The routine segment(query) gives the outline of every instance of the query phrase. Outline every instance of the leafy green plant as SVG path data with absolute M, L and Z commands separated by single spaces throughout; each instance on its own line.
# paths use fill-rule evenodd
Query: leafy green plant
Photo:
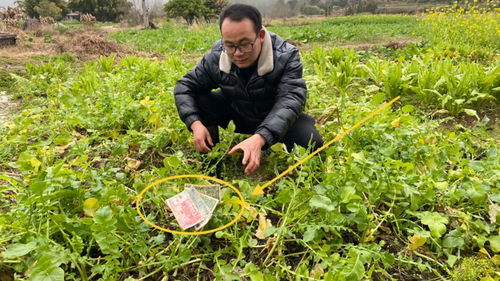
M 227 157 L 227 150 L 246 136 L 235 134 L 233 125 L 221 131 L 222 142 L 206 155 L 195 153 L 189 132 L 178 118 L 172 94 L 176 81 L 193 66 L 182 53 L 206 50 L 218 32 L 210 25 L 189 28 L 193 33 L 165 46 L 166 56 L 162 61 L 133 56 L 107 57 L 77 65 L 74 57 L 65 54 L 38 64 L 27 64 L 25 75 L 11 75 L 15 81 L 13 93 L 22 101 L 19 112 L 0 128 L 0 263 L 19 280 L 160 280 L 165 279 L 216 280 L 398 280 L 408 276 L 417 279 L 496 277 L 491 266 L 499 252 L 498 220 L 500 157 L 497 140 L 486 117 L 470 126 L 444 126 L 449 119 L 429 119 L 429 110 L 445 109 L 453 114 L 494 106 L 499 81 L 498 67 L 485 61 L 439 57 L 433 47 L 413 47 L 406 52 L 379 53 L 375 50 L 362 52 L 337 48 L 315 48 L 302 52 L 308 95 L 307 111 L 317 118 L 317 125 L 324 139 L 329 140 L 371 112 L 391 96 L 402 95 L 403 101 L 386 110 L 303 164 L 269 188 L 263 197 L 250 196 L 255 186 L 264 183 L 309 154 L 310 150 L 300 147 L 288 151 L 280 144 L 273 146 L 256 175 L 243 175 L 240 156 Z M 213 234 L 187 237 L 160 232 L 143 222 L 137 214 L 134 197 L 154 180 L 180 174 L 214 174 L 213 162 L 221 165 L 220 177 L 238 187 L 249 203 L 237 224 Z M 148 219 L 164 226 L 176 227 L 163 202 L 185 182 L 170 185 L 160 185 L 148 192 L 141 207 Z M 229 189 L 223 189 L 222 201 L 208 227 L 220 226 L 241 209 L 238 199 Z M 360 17 L 325 20 L 336 27 L 340 26 L 400 24 L 403 17 Z M 156 32 L 140 31 L 152 49 L 158 48 L 170 34 L 186 33 L 186 27 L 172 25 Z M 201 39 L 202 32 L 215 35 L 212 39 Z M 295 30 L 284 23 L 272 27 Z M 361 27 L 348 32 L 362 34 Z M 485 260 L 473 258 L 479 251 Z

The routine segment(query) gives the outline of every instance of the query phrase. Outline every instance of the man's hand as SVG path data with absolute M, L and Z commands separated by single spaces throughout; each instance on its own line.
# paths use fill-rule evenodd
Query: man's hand
M 232 148 L 228 154 L 232 154 L 239 150 L 243 151 L 243 157 L 242 164 L 246 166 L 245 171 L 246 174 L 250 174 L 258 168 L 260 164 L 261 150 L 263 146 L 264 146 L 266 142 L 263 136 L 258 134 L 254 134 L 254 135 L 248 138 Z
M 211 151 L 211 148 L 207 145 L 213 146 L 213 142 L 210 134 L 208 130 L 201 122 L 202 121 L 196 121 L 191 124 L 191 128 L 193 135 L 193 139 L 195 147 L 199 153 L 207 153 Z

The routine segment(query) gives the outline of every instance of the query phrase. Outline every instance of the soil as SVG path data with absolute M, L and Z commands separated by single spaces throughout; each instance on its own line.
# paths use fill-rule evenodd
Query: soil
M 339 46 L 339 47 L 344 48 L 350 48 L 362 51 L 363 50 L 368 50 L 372 49 L 376 47 L 384 47 L 390 49 L 402 49 L 406 47 L 407 45 L 411 44 L 415 44 L 419 42 L 418 40 L 412 39 L 406 39 L 408 40 L 392 41 L 391 41 L 387 43 L 368 43 L 348 44 L 344 44 Z
M 372 43 L 349 43 L 347 44 L 343 43 L 339 43 L 333 46 L 331 42 L 323 43 L 319 43 L 305 44 L 291 40 L 287 40 L 287 42 L 295 46 L 301 51 L 309 51 L 317 47 L 320 47 L 324 49 L 330 49 L 334 47 L 345 49 L 354 49 L 360 51 L 375 50 L 376 48 L 383 47 L 390 49 L 401 49 L 405 48 L 408 44 L 417 44 L 421 41 L 416 39 L 392 40 L 388 39 L 388 40 L 384 42 Z
M 2 269 L 0 266 L 0 280 L 7 281 L 14 281 L 13 274 L 11 271 L 5 268 L 6 269 Z
M 496 105 L 488 108 L 483 108 L 477 111 L 478 116 L 470 116 L 463 113 L 457 116 L 451 116 L 447 114 L 435 114 L 434 117 L 436 119 L 444 119 L 450 117 L 454 117 L 440 124 L 441 126 L 447 130 L 455 130 L 463 128 L 473 129 L 479 127 L 478 122 L 487 118 L 489 119 L 488 123 L 485 126 L 488 131 L 491 131 L 491 135 L 496 138 L 498 143 L 500 144 L 500 106 Z
M 8 71 L 24 69 L 27 62 L 36 62 L 48 57 L 55 56 L 65 52 L 74 53 L 79 60 L 84 61 L 93 60 L 101 56 L 107 56 L 114 54 L 119 58 L 128 55 L 135 55 L 153 58 L 162 58 L 162 55 L 158 53 L 146 53 L 137 51 L 133 51 L 131 47 L 105 39 L 108 33 L 120 30 L 119 28 L 95 28 L 77 29 L 67 32 L 61 32 L 50 26 L 41 26 L 39 29 L 31 31 L 25 31 L 18 29 L 10 29 L 2 32 L 15 33 L 18 39 L 16 46 L 8 46 L 0 48 L 0 65 L 4 70 Z
M 86 60 L 101 56 L 108 56 L 115 53 L 119 58 L 129 54 L 133 54 L 137 53 L 126 49 L 117 43 L 106 39 L 105 37 L 105 33 L 101 32 L 75 32 L 68 37 L 63 39 L 61 42 L 57 42 L 55 46 L 57 52 L 61 53 L 66 52 L 74 53 L 80 60 Z

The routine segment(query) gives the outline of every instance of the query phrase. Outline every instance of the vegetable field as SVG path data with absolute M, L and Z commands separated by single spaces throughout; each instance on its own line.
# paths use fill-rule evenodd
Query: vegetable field
M 250 195 L 255 187 L 271 179 L 312 152 L 299 146 L 288 152 L 282 144 L 276 144 L 264 156 L 262 167 L 250 176 L 244 175 L 240 155 L 227 156 L 228 150 L 246 136 L 234 133 L 234 125 L 221 132 L 221 143 L 205 156 L 195 152 L 190 133 L 179 119 L 174 103 L 173 88 L 178 78 L 185 74 L 219 37 L 217 24 L 202 24 L 190 27 L 167 23 L 157 30 L 133 30 L 111 33 L 108 38 L 145 52 L 162 52 L 163 59 L 114 55 L 84 62 L 67 53 L 41 62 L 28 62 L 22 72 L 8 73 L 14 83 L 0 87 L 21 105 L 0 124 L 0 280 L 411 280 L 498 280 L 500 276 L 500 155 L 499 146 L 500 54 L 500 14 L 498 8 L 465 6 L 433 10 L 422 16 L 360 16 L 326 19 L 308 19 L 268 22 L 268 29 L 296 43 L 301 53 L 308 90 L 307 113 L 314 116 L 324 140 L 329 141 L 393 97 L 402 96 L 399 101 L 265 190 L 263 195 Z M 197 174 L 217 177 L 236 186 L 249 204 L 243 206 L 232 189 L 223 188 L 222 201 L 205 230 L 227 224 L 243 208 L 243 216 L 234 225 L 212 234 L 188 236 L 166 233 L 149 226 L 137 214 L 135 197 L 155 180 L 182 174 Z M 158 185 L 147 192 L 139 206 L 149 220 L 169 229 L 178 229 L 163 201 L 178 192 L 181 181 Z M 474 32 L 465 32 L 475 26 Z

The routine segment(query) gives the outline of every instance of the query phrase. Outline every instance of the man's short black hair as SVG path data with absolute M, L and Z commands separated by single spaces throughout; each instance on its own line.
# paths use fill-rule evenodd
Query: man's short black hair
M 256 34 L 261 30 L 262 26 L 262 18 L 261 14 L 258 9 L 252 6 L 244 4 L 232 4 L 224 9 L 221 13 L 219 19 L 219 25 L 221 30 L 223 21 L 228 18 L 232 21 L 239 22 L 246 18 L 250 19 L 254 23 L 254 27 Z

